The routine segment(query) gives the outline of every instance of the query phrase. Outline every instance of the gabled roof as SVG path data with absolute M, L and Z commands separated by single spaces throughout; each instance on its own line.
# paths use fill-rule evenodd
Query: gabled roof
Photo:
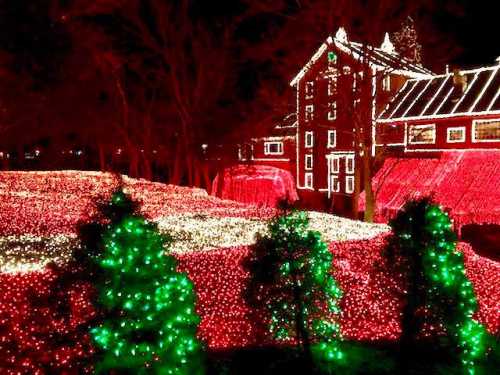
M 466 82 L 464 89 L 460 84 L 453 84 L 458 72 L 424 78 L 408 80 L 381 114 L 378 120 L 380 122 L 388 122 L 449 117 L 466 115 L 471 116 L 500 113 L 500 65 L 475 69 L 460 72 L 458 78 Z
M 351 55 L 355 60 L 367 59 L 369 66 L 379 70 L 387 70 L 409 77 L 415 78 L 426 77 L 433 74 L 432 72 L 418 64 L 412 62 L 393 52 L 393 48 L 385 48 L 390 41 L 387 34 L 381 48 L 361 44 L 363 43 L 353 42 L 348 40 L 344 30 L 340 28 L 335 37 L 329 36 L 310 59 L 293 79 L 289 84 L 294 87 L 307 72 L 319 59 L 326 52 L 330 46 L 334 46 L 346 53 Z

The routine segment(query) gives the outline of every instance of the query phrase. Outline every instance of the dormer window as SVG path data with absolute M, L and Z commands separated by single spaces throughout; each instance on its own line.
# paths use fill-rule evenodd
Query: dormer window
M 330 121 L 336 120 L 337 116 L 337 105 L 335 101 L 329 103 L 328 118 Z
M 314 82 L 312 81 L 307 81 L 305 87 L 305 98 L 308 99 L 312 99 L 314 95 Z
M 308 122 L 313 120 L 314 114 L 314 106 L 312 105 L 306 105 L 305 108 L 305 121 Z

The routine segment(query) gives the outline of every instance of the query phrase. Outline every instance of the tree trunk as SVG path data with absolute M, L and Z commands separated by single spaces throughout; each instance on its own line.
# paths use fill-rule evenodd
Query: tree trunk
M 371 165 L 370 161 L 371 157 L 369 153 L 369 150 L 365 150 L 363 157 L 363 175 L 365 195 L 365 203 L 364 222 L 373 222 L 374 218 L 375 206 L 375 198 L 373 190 L 371 181 L 372 177 L 372 172 Z
M 106 170 L 106 160 L 104 147 L 100 142 L 98 146 L 99 158 L 99 165 L 100 171 L 105 172 Z

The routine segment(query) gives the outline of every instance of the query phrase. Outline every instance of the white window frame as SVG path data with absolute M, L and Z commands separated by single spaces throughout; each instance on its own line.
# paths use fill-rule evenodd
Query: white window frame
M 336 120 L 337 116 L 337 102 L 335 101 L 328 103 L 328 120 L 331 121 Z
M 335 148 L 336 146 L 336 130 L 328 130 L 327 135 L 327 148 Z M 333 136 L 333 143 L 331 142 L 332 138 L 332 134 Z
M 309 189 L 313 189 L 313 173 L 311 172 L 306 172 L 304 176 L 304 187 Z
M 382 85 L 383 91 L 387 91 L 386 92 L 390 91 L 391 87 L 391 76 L 388 74 L 384 76 L 382 80 Z
M 414 145 L 423 144 L 435 144 L 436 142 L 436 125 L 434 124 L 424 124 L 420 125 L 409 125 L 408 128 L 408 144 Z M 431 142 L 420 142 L 412 141 L 411 136 L 412 129 L 424 129 L 426 128 L 432 128 L 433 130 L 433 137 Z
M 461 127 L 448 127 L 447 130 L 447 143 L 458 143 L 465 142 L 466 136 L 466 130 L 465 126 Z M 450 137 L 452 131 L 461 131 L 462 133 L 461 138 L 458 140 L 452 140 Z
M 328 80 L 328 92 L 328 96 L 332 96 L 335 95 L 337 88 L 337 78 L 335 77 L 329 77 Z
M 340 156 L 336 155 L 333 155 L 331 161 L 332 159 L 332 173 L 339 173 L 340 171 Z
M 473 120 L 472 125 L 472 141 L 473 143 L 486 142 L 500 142 L 500 139 L 494 139 L 486 140 L 476 139 L 475 135 L 476 133 L 476 126 L 477 124 L 493 122 L 500 122 L 500 119 L 496 118 L 495 119 L 479 120 Z
M 314 135 L 313 131 L 306 131 L 305 134 L 304 145 L 306 148 L 310 148 L 314 147 Z M 310 143 L 309 141 L 310 139 Z
M 313 168 L 313 155 L 311 154 L 306 154 L 305 157 L 305 170 L 312 170 Z
M 345 169 L 346 173 L 351 174 L 353 174 L 355 169 L 355 159 L 354 155 L 347 155 L 345 158 Z M 351 166 L 351 168 L 348 167 Z
M 340 185 L 339 176 L 337 175 L 330 175 L 331 191 L 334 192 L 340 192 Z
M 305 99 L 312 99 L 314 96 L 314 81 L 307 81 L 305 85 Z
M 314 120 L 314 105 L 310 104 L 305 106 L 305 113 L 304 117 L 306 123 L 307 122 Z
M 267 155 L 283 155 L 284 153 L 283 146 L 283 142 L 281 141 L 267 141 L 265 142 L 264 143 L 264 154 Z M 278 145 L 278 149 L 280 149 L 276 152 L 274 152 L 270 151 L 270 146 L 275 144 Z
M 345 189 L 346 193 L 350 194 L 354 192 L 354 176 L 346 176 L 346 182 Z

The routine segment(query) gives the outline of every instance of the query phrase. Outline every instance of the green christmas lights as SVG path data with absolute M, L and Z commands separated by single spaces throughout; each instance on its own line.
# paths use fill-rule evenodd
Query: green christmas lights
M 269 325 L 270 333 L 278 340 L 295 340 L 303 350 L 306 356 L 311 357 L 318 367 L 327 367 L 344 359 L 344 353 L 339 349 L 340 328 L 337 322 L 340 311 L 337 303 L 343 293 L 331 275 L 332 263 L 332 255 L 327 246 L 322 240 L 319 232 L 308 230 L 308 218 L 304 212 L 294 212 L 290 214 L 275 218 L 270 222 L 268 235 L 259 239 L 255 257 L 250 264 L 252 279 L 249 288 L 252 303 L 265 305 L 270 314 Z
M 488 335 L 484 327 L 472 317 L 477 308 L 477 302 L 471 282 L 467 278 L 464 266 L 463 255 L 456 250 L 456 236 L 451 229 L 452 225 L 448 216 L 440 207 L 432 203 L 430 199 L 426 198 L 420 200 L 408 202 L 403 209 L 390 224 L 393 228 L 395 235 L 395 244 L 407 265 L 407 272 L 413 276 L 409 278 L 409 286 L 408 305 L 412 306 L 414 314 L 418 307 L 424 305 L 432 317 L 444 326 L 450 340 L 457 349 L 465 372 L 474 375 L 476 362 L 485 356 L 487 347 L 486 343 Z
M 105 313 L 106 318 L 99 326 L 92 329 L 91 334 L 96 346 L 101 349 L 102 357 L 96 368 L 96 372 L 108 372 L 109 370 L 126 369 L 137 374 L 163 374 L 182 375 L 201 374 L 200 345 L 195 336 L 199 319 L 194 310 L 195 296 L 192 283 L 185 274 L 176 271 L 176 260 L 171 256 L 164 255 L 164 247 L 170 241 L 160 234 L 154 224 L 130 212 L 134 206 L 128 197 L 120 191 L 113 195 L 108 216 L 111 221 L 102 237 L 103 252 L 96 260 L 103 272 L 103 280 L 98 287 L 100 304 Z

